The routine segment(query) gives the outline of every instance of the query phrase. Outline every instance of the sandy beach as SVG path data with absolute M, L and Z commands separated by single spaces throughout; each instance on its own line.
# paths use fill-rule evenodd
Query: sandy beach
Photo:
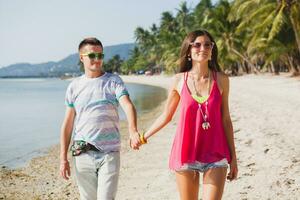
M 223 199 L 228 200 L 266 200 L 270 199 L 295 200 L 300 198 L 300 110 L 300 79 L 288 78 L 285 74 L 280 76 L 262 75 L 245 75 L 230 78 L 230 107 L 234 130 L 239 169 L 239 178 L 235 181 L 226 183 Z M 169 155 L 175 132 L 179 113 L 177 111 L 171 123 L 149 140 L 148 144 L 141 147 L 139 151 L 130 150 L 128 143 L 128 134 L 126 124 L 121 124 L 122 143 L 121 156 L 121 167 L 117 200 L 174 200 L 179 199 L 174 174 L 168 168 Z M 59 145 L 49 148 L 47 155 L 33 159 L 26 167 L 13 170 L 2 167 L 0 171 L 0 199 L 80 199 L 73 175 L 70 181 L 66 181 L 59 177 Z M 168 88 L 172 81 L 170 77 L 164 76 L 121 76 L 125 82 L 144 84 Z M 146 129 L 154 121 L 163 109 L 163 103 L 149 113 L 139 116 L 138 124 L 139 130 Z

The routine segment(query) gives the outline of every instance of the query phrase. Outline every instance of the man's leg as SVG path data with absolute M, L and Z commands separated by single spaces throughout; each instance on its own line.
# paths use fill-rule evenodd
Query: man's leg
M 92 152 L 88 152 L 86 153 L 82 153 L 81 155 L 77 156 L 74 157 L 75 163 L 75 170 L 77 183 L 79 190 L 81 200 L 95 200 L 97 197 L 97 173 L 95 164 Z
M 120 152 L 112 152 L 104 155 L 103 161 L 99 167 L 98 176 L 98 190 L 97 199 L 100 200 L 114 200 L 116 195 L 117 190 L 118 182 L 120 167 Z

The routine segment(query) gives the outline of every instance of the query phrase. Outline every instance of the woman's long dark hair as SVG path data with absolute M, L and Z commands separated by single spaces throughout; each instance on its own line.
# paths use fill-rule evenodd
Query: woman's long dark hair
M 191 32 L 187 35 L 182 43 L 180 52 L 179 67 L 179 72 L 185 72 L 189 71 L 192 67 L 192 61 L 190 60 L 188 60 L 188 56 L 190 55 L 191 45 L 189 45 L 195 41 L 197 37 L 206 35 L 214 44 L 212 51 L 212 55 L 211 60 L 208 61 L 208 67 L 213 71 L 219 72 L 222 71 L 218 63 L 217 56 L 218 58 L 218 51 L 217 46 L 213 38 L 210 33 L 205 30 L 197 30 L 192 32 Z

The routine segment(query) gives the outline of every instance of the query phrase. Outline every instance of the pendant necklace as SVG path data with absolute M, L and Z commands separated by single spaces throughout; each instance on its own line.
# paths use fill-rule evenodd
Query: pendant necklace
M 204 105 L 205 107 L 205 112 L 203 112 L 202 108 L 200 103 L 198 103 L 198 107 L 201 113 L 203 120 L 202 127 L 205 131 L 206 130 L 210 128 L 210 124 L 208 120 L 208 99 L 207 99 Z M 210 69 L 208 72 L 208 88 L 207 86 L 208 95 L 210 95 Z M 200 94 L 197 90 L 194 79 L 193 82 L 194 86 L 197 96 L 200 96 Z
M 207 110 L 208 106 L 208 101 L 206 101 L 205 104 L 205 113 L 203 113 L 201 106 L 201 104 L 198 104 L 199 108 L 203 118 L 202 128 L 205 130 L 209 129 L 210 128 L 210 124 L 208 120 L 208 108 Z

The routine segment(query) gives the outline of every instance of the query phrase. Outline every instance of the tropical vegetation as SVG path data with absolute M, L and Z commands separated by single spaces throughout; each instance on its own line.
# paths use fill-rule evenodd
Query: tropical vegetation
M 179 54 L 181 43 L 186 35 L 192 30 L 201 29 L 206 29 L 214 36 L 219 50 L 219 62 L 225 72 L 232 74 L 270 72 L 277 74 L 280 72 L 290 72 L 294 75 L 299 75 L 300 69 L 300 0 L 237 0 L 233 1 L 221 0 L 214 4 L 209 0 L 202 0 L 194 7 L 189 7 L 188 2 L 182 2 L 174 14 L 168 11 L 162 13 L 159 24 L 153 24 L 148 30 L 137 26 L 135 33 L 136 42 L 137 46 L 131 51 L 131 55 L 129 59 L 125 61 L 121 61 L 116 58 L 112 62 L 115 67 L 110 67 L 110 69 L 115 70 L 119 73 L 134 73 L 140 70 L 148 70 L 153 72 L 162 70 L 167 73 L 176 73 L 177 71 Z

